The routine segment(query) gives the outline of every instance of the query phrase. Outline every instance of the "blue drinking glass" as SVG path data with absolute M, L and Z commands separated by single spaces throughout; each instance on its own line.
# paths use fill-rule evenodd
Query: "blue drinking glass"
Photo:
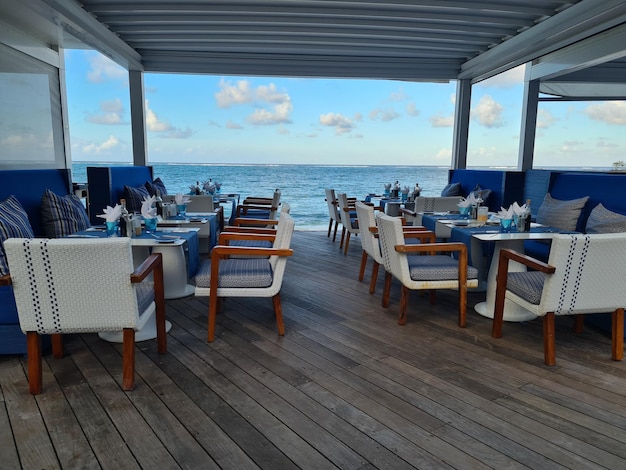
M 501 227 L 501 232 L 506 233 L 507 233 L 511 232 L 512 220 L 513 219 L 500 219 Z
M 118 232 L 119 222 L 117 221 L 113 221 L 111 222 L 107 221 L 106 224 L 106 236 L 109 237 L 116 237 L 118 236 Z
M 152 218 L 148 218 L 144 217 L 144 221 L 146 229 L 146 232 L 149 233 L 156 232 L 157 224 L 157 219 L 156 217 Z

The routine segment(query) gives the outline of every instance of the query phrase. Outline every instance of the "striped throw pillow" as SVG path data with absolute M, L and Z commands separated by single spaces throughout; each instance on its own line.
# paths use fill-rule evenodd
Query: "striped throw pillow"
M 147 189 L 143 186 L 133 187 L 125 185 L 124 188 L 124 196 L 126 200 L 126 204 L 127 210 L 131 213 L 137 212 L 141 212 L 141 208 L 143 200 L 149 198 L 150 196 Z
M 9 269 L 5 251 L 3 245 L 4 241 L 9 238 L 33 238 L 34 234 L 28 218 L 27 214 L 20 203 L 15 196 L 11 195 L 6 199 L 0 202 L 0 275 L 5 275 L 9 273 Z
M 540 224 L 557 228 L 564 231 L 575 231 L 582 210 L 589 198 L 588 196 L 572 200 L 560 200 L 552 198 L 548 192 L 537 213 L 536 222 Z
M 49 238 L 59 238 L 67 236 L 90 227 L 90 221 L 85 209 L 79 198 L 73 194 L 61 196 L 46 188 L 42 197 L 41 208 L 41 219 L 45 235 Z
M 619 233 L 626 232 L 626 215 L 620 214 L 609 210 L 600 203 L 592 210 L 586 224 L 586 233 L 590 234 L 599 233 Z

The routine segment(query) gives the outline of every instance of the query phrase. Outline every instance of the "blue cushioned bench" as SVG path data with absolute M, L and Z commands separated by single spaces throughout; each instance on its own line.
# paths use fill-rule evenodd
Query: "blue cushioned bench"
M 41 222 L 40 211 L 41 198 L 45 190 L 49 189 L 59 195 L 65 195 L 70 194 L 71 183 L 69 169 L 42 169 L 38 170 L 0 170 L 0 201 L 13 194 L 19 201 L 27 213 L 35 236 L 40 237 L 46 236 Z M 26 354 L 26 336 L 21 332 L 12 286 L 0 286 L 0 354 Z
M 486 202 L 489 210 L 495 212 L 499 211 L 501 207 L 508 207 L 515 201 L 522 202 L 524 187 L 524 173 L 517 171 L 495 170 L 452 169 L 449 174 L 449 183 L 461 183 L 461 195 L 465 197 L 478 185 L 483 189 L 491 189 L 491 194 Z

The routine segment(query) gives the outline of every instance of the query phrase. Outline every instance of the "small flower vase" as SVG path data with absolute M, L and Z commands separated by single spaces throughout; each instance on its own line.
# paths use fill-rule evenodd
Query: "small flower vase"
M 405 192 L 401 193 L 401 196 L 402 202 L 406 202 L 408 198 L 408 193 L 403 193 Z
M 147 233 L 151 233 L 156 232 L 157 224 L 157 217 L 149 218 L 144 217 L 144 221 L 146 230 Z
M 463 207 L 459 207 L 459 211 L 461 218 L 467 219 L 469 218 L 470 210 L 470 206 L 461 206 Z
M 186 204 L 178 204 L 176 205 L 177 211 L 177 215 L 183 217 L 187 216 L 186 215 Z
M 118 233 L 119 223 L 118 221 L 106 221 L 106 236 L 109 237 L 119 237 Z

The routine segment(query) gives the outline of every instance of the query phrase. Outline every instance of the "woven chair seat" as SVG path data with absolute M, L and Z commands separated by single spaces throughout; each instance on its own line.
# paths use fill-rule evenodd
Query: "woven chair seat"
M 237 259 L 225 259 L 220 261 L 219 266 L 219 288 L 263 288 L 271 286 L 273 277 L 272 268 L 268 259 L 264 258 L 239 258 Z M 210 260 L 206 260 L 201 265 L 195 279 L 197 287 L 206 288 L 210 288 L 211 270 L 211 264 Z
M 537 305 L 540 303 L 546 275 L 543 273 L 536 271 L 532 271 L 528 272 L 508 272 L 507 289 L 532 304 Z
M 450 256 L 443 255 L 425 256 L 416 255 L 407 257 L 409 265 L 409 270 L 410 276 L 413 281 L 431 281 L 458 280 L 458 261 Z M 476 268 L 469 266 L 467 268 L 467 279 L 474 279 L 478 277 L 478 272 Z
M 146 280 L 146 281 L 136 284 L 136 289 L 135 289 L 138 305 L 138 310 L 140 314 L 146 311 L 150 307 L 152 302 L 155 300 L 154 289 L 154 283 Z
M 268 248 L 272 248 L 273 244 L 269 241 L 257 240 L 229 240 L 229 246 L 244 247 Z

